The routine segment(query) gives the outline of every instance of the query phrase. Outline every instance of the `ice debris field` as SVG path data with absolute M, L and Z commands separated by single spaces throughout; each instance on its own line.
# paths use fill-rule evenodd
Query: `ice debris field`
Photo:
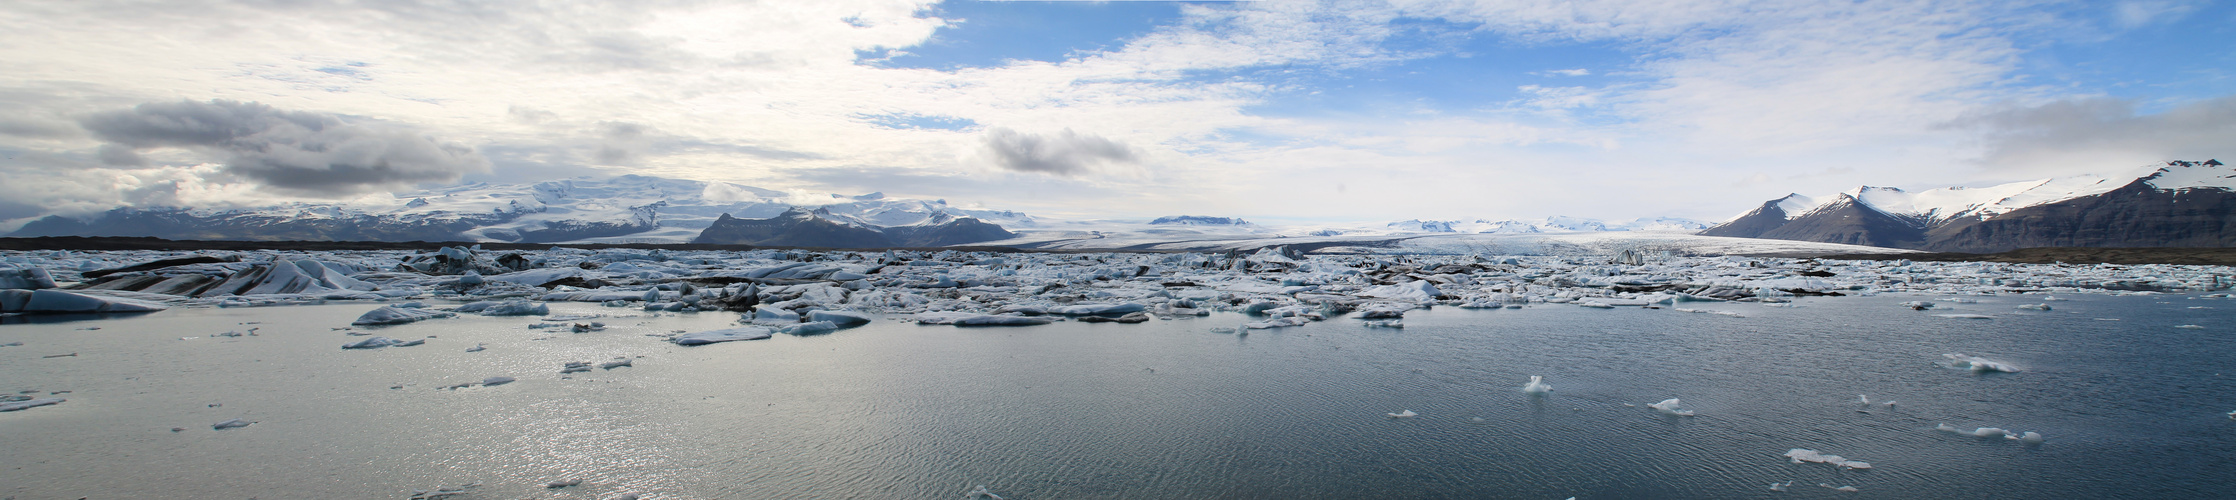
M 1996 314 L 1934 312 L 1984 296 L 2019 295 L 2027 302 L 2015 311 L 2052 311 L 2061 294 L 2137 295 L 2226 290 L 2236 269 L 2210 266 L 1962 263 L 1652 255 L 1628 252 L 1609 257 L 1468 255 L 1314 255 L 1279 249 L 1216 253 L 1000 253 L 953 251 L 698 251 L 554 249 L 514 253 L 445 247 L 438 251 L 210 251 L 44 251 L 0 253 L 0 321 L 16 322 L 51 315 L 122 315 L 185 308 L 363 303 L 366 312 L 335 328 L 335 349 L 368 350 L 422 347 L 426 340 L 364 335 L 357 327 L 445 321 L 463 315 L 523 317 L 532 328 L 587 332 L 605 328 L 596 315 L 552 316 L 551 303 L 588 303 L 627 312 L 734 314 L 738 319 L 727 328 L 672 332 L 649 340 L 689 346 L 768 339 L 775 335 L 823 335 L 881 321 L 973 328 L 1013 328 L 1064 322 L 1146 323 L 1239 312 L 1247 321 L 1203 325 L 1202 331 L 1239 336 L 1265 330 L 1302 329 L 1347 317 L 1376 327 L 1403 328 L 1407 312 L 1436 307 L 1470 308 L 1576 307 L 1582 315 L 1594 309 L 1632 308 L 1745 317 L 1716 304 L 1744 302 L 1777 307 L 1801 296 L 1918 295 L 1899 314 L 1929 314 L 1953 321 L 1995 321 Z M 1939 433 L 2038 445 L 2050 440 L 2035 432 L 1938 425 Z M 1950 352 L 1940 365 L 1980 373 L 2021 373 L 2008 362 Z M 1855 470 L 1872 464 L 1796 447 L 1776 457 Z M 68 404 L 59 394 L 11 395 L 0 401 L 0 413 Z M 634 360 L 626 357 L 599 362 L 571 361 L 555 367 L 561 374 L 632 367 Z M 1672 397 L 1641 405 L 1669 419 L 1700 415 Z M 444 387 L 453 390 L 499 386 L 518 381 L 512 373 Z M 213 430 L 253 433 L 253 420 L 237 418 L 210 423 Z M 1539 375 L 1518 386 L 1526 397 L 1541 397 L 1554 389 Z M 474 485 L 414 492 L 412 499 L 465 495 Z M 1385 415 L 1394 421 L 1424 415 L 1403 408 Z M 1858 396 L 1865 410 L 1896 405 Z M 2227 325 L 2179 325 L 2185 329 L 2223 329 Z M 254 336 L 255 328 L 213 336 Z M 581 480 L 561 479 L 550 488 L 570 487 Z M 974 496 L 998 498 L 980 486 Z M 1855 486 L 1823 487 L 1852 492 Z

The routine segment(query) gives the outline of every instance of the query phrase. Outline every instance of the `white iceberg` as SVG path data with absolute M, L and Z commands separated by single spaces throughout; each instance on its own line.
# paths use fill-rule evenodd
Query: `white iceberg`
M 1391 418 L 1409 418 L 1417 416 L 1418 414 L 1411 410 L 1407 409 L 1397 413 L 1386 413 L 1385 415 Z
M 2014 373 L 2020 370 L 2008 364 L 1988 359 L 1955 353 L 1942 355 L 1951 361 L 1943 363 L 1948 367 L 1958 369 L 1966 369 L 1977 373 L 1998 372 Z
M 1543 382 L 1543 376 L 1531 375 L 1529 382 L 1523 387 L 1524 393 L 1535 394 L 1544 394 L 1549 393 L 1552 389 L 1550 385 Z
M 345 344 L 341 347 L 344 349 L 370 349 L 401 345 L 407 343 L 401 340 L 379 336 L 375 336 L 369 338 Z
M 689 333 L 674 337 L 670 341 L 678 345 L 693 346 L 724 342 L 767 339 L 772 337 L 771 329 L 763 327 L 742 327 L 737 328 Z
M 865 314 L 849 311 L 818 310 L 809 312 L 807 319 L 811 321 L 829 322 L 842 327 L 851 327 L 869 323 L 873 320 Z
M 1791 459 L 1792 463 L 1824 463 L 1850 469 L 1869 469 L 1873 466 L 1867 462 L 1852 460 L 1836 455 L 1823 454 L 1815 450 L 1795 448 L 1782 455 Z
M 1674 398 L 1647 405 L 1647 406 L 1663 413 L 1676 416 L 1695 416 L 1695 412 L 1691 410 L 1681 408 L 1681 403 L 1680 399 Z

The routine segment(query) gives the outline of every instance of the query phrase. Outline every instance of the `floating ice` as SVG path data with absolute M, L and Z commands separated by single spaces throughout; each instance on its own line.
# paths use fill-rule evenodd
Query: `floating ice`
M 506 384 L 516 381 L 514 377 L 497 376 L 486 378 L 480 384 L 484 386 L 493 386 Z
M 1549 393 L 1552 389 L 1550 385 L 1543 382 L 1543 376 L 1531 375 L 1529 382 L 1523 387 L 1524 393 L 1535 394 L 1542 394 Z
M 405 341 L 381 336 L 375 336 L 358 341 L 345 344 L 341 347 L 344 349 L 370 349 L 401 345 L 405 344 Z
M 1989 315 L 1966 313 L 1954 313 L 1952 314 L 1938 314 L 1932 315 L 1938 317 L 1956 319 L 1993 319 L 1994 317 Z
M 235 418 L 215 423 L 212 426 L 213 430 L 222 430 L 246 427 L 256 422 L 238 418 Z
M 1372 328 L 1386 328 L 1401 329 L 1405 326 L 1402 320 L 1372 320 L 1363 322 L 1364 326 Z
M 1924 301 L 1909 301 L 1898 304 L 1898 305 L 1916 310 L 1925 310 L 1935 308 L 1935 303 Z
M 1074 316 L 1093 315 L 1119 315 L 1147 310 L 1145 305 L 1134 303 L 1117 303 L 1115 304 L 1084 304 L 1058 307 L 1049 309 L 1049 313 Z
M 2016 309 L 2029 310 L 2034 310 L 2047 311 L 2052 310 L 2051 306 L 2045 303 L 2040 304 L 2028 304 L 2016 306 Z
M 610 361 L 597 365 L 602 369 L 609 370 L 620 367 L 633 367 L 633 360 L 627 359 L 618 359 L 616 360 Z
M 67 401 L 61 398 L 43 398 L 19 401 L 0 403 L 0 412 L 10 412 L 23 410 L 38 407 L 58 404 Z
M 1795 482 L 1790 480 L 1782 483 L 1774 482 L 1769 485 L 1769 489 L 1772 491 L 1777 491 L 1781 492 L 1788 491 L 1788 488 Z
M 165 310 L 167 306 L 153 302 L 131 299 L 96 296 L 64 291 L 44 289 L 38 290 L 0 289 L 0 313 L 104 313 L 147 312 Z
M 2190 324 L 2186 324 L 2182 325 L 2177 325 L 2173 328 L 2184 329 L 2205 329 L 2205 327 L 2200 325 Z
M 1980 427 L 1968 432 L 1961 429 L 1944 423 L 1936 425 L 1936 430 L 1961 435 L 1986 438 L 1999 437 L 2010 440 L 2031 444 L 2038 444 L 2044 442 L 2044 438 L 2038 433 L 2031 431 L 2021 433 L 1994 427 Z
M 1835 487 L 1826 483 L 1818 483 L 1818 486 L 1838 491 L 1849 492 L 1858 492 L 1860 490 L 1853 486 L 1843 486 Z
M 2008 364 L 1983 358 L 1955 353 L 1942 355 L 1950 361 L 1943 363 L 1948 367 L 1958 369 L 1966 369 L 1977 373 L 1992 372 L 2001 372 L 2014 373 L 2020 370 Z
M 790 335 L 812 335 L 832 332 L 840 329 L 837 325 L 829 321 L 813 321 L 815 322 L 800 323 L 783 327 L 777 332 Z
M 675 337 L 669 341 L 679 345 L 692 346 L 724 342 L 767 339 L 772 337 L 771 329 L 763 327 L 742 327 L 737 328 L 690 333 Z
M 1790 458 L 1793 463 L 1821 463 L 1840 466 L 1849 469 L 1870 469 L 1872 465 L 1867 462 L 1851 460 L 1835 455 L 1822 454 L 1816 450 L 1795 448 L 1791 449 L 1781 456 Z
M 962 312 L 925 312 L 914 315 L 913 319 L 920 324 L 966 326 L 1025 326 L 1049 324 L 1054 322 L 1053 318 L 1010 315 L 996 315 Z
M 477 345 L 473 347 L 465 349 L 465 352 L 478 352 L 486 350 L 485 344 L 477 344 Z
M 1418 414 L 1408 409 L 1395 413 L 1386 413 L 1386 416 L 1393 418 L 1408 418 L 1417 416 Z
M 392 306 L 384 306 L 366 313 L 351 323 L 358 326 L 399 324 L 414 322 L 428 319 L 454 317 L 456 313 Z
M 0 289 L 44 289 L 55 288 L 57 284 L 45 269 L 36 267 L 27 268 L 0 268 Z
M 1656 403 L 1650 404 L 1647 406 L 1663 413 L 1676 416 L 1695 416 L 1695 412 L 1688 409 L 1684 409 L 1680 407 L 1681 403 L 1680 399 L 1672 398 Z
M 553 481 L 546 484 L 545 487 L 549 489 L 554 489 L 570 487 L 579 485 L 582 481 L 579 479 L 567 479 L 563 480 Z
M 820 321 L 829 322 L 841 327 L 851 327 L 869 323 L 873 320 L 865 314 L 850 311 L 816 310 L 809 313 L 807 317 L 808 321 Z
M 506 301 L 478 301 L 459 306 L 455 311 L 463 313 L 476 313 L 486 316 L 503 316 L 546 315 L 550 314 L 548 305 L 522 300 L 508 300 Z
M 979 499 L 996 500 L 1003 500 L 1003 498 L 990 492 L 984 485 L 978 485 L 976 489 L 966 494 L 965 500 L 975 500 Z

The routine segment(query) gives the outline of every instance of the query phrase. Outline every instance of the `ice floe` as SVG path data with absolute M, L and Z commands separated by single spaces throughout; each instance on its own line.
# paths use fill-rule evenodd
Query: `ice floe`
M 1392 418 L 1409 418 L 1417 416 L 1418 414 L 1411 410 L 1407 409 L 1400 412 L 1392 413 L 1386 413 L 1385 416 Z
M 1676 398 L 1672 398 L 1647 405 L 1648 407 L 1665 414 L 1676 416 L 1696 416 L 1695 412 L 1689 409 L 1682 408 L 1680 399 Z
M 0 289 L 0 313 L 109 313 L 148 312 L 164 310 L 169 306 L 156 302 L 105 296 L 97 296 L 67 291 L 47 289 L 33 290 L 11 289 Z
M 42 398 L 38 399 L 31 399 L 19 401 L 0 403 L 0 412 L 10 412 L 45 406 L 58 404 L 67 401 L 62 398 Z
M 454 317 L 455 313 L 444 311 L 440 311 L 390 305 L 377 308 L 362 315 L 350 324 L 360 326 L 401 324 L 431 319 Z
M 2018 432 L 1992 427 L 1981 427 L 1968 431 L 1943 423 L 1936 426 L 1936 431 L 1968 436 L 1986 438 L 2000 437 L 2009 440 L 2032 444 L 2038 444 L 2046 441 L 2041 435 L 2032 431 Z
M 1947 361 L 1943 362 L 1946 367 L 1969 370 L 1978 373 L 1997 372 L 2015 373 L 2021 371 L 2015 367 L 2005 363 L 1988 359 L 1956 353 L 1942 355 Z
M 670 342 L 680 345 L 693 346 L 724 342 L 767 339 L 772 337 L 772 330 L 765 327 L 749 326 L 744 327 L 682 334 L 672 338 Z
M 1542 376 L 1531 375 L 1529 382 L 1522 387 L 1525 393 L 1542 395 L 1552 391 L 1552 387 L 1548 384 L 1544 383 Z
M 1781 455 L 1790 459 L 1792 463 L 1819 463 L 1839 466 L 1848 469 L 1871 469 L 1871 464 L 1867 462 L 1847 459 L 1837 455 L 1824 454 L 1812 449 L 1794 448 Z

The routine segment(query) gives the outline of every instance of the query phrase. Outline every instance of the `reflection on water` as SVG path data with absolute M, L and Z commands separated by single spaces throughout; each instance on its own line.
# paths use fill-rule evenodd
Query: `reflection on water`
M 2189 297 L 2082 297 L 2050 311 L 2014 311 L 2018 297 L 1955 305 L 1993 320 L 1953 320 L 1897 307 L 1892 296 L 1810 299 L 1791 309 L 1725 303 L 1698 307 L 1743 312 L 1745 317 L 1634 309 L 1431 310 L 1411 313 L 1403 330 L 1363 328 L 1352 318 L 1241 336 L 1208 332 L 1244 320 L 1235 315 L 1134 325 L 1063 323 L 1039 327 L 972 329 L 884 321 L 834 334 L 678 348 L 647 335 L 727 327 L 736 315 L 715 313 L 601 318 L 613 328 L 591 333 L 528 329 L 534 318 L 462 317 L 373 330 L 401 339 L 432 337 L 425 346 L 344 352 L 341 327 L 372 304 L 236 309 L 183 309 L 117 319 L 0 326 L 0 371 L 0 389 L 70 399 L 61 405 L 0 414 L 2 498 L 400 498 L 412 490 L 481 482 L 468 498 L 605 498 L 632 491 L 654 498 L 956 498 L 980 484 L 1008 499 L 1373 496 L 1381 498 L 1730 498 L 1816 495 L 2027 498 L 2219 495 L 2233 485 L 2236 389 L 2226 376 L 2236 318 Z M 2020 366 L 2022 372 L 1980 374 L 1937 366 L 1945 353 L 1968 353 Z M 2040 432 L 2042 445 L 1933 431 L 1941 424 Z M 1781 454 L 1800 447 L 1872 463 L 1869 471 L 1790 462 Z M 636 366 L 560 375 L 563 363 L 630 357 Z M 1698 417 L 1665 416 L 1644 405 L 1677 397 Z M 554 313 L 643 314 L 579 304 L 554 304 Z M 441 389 L 495 375 L 520 379 L 504 386 Z M 1555 387 L 1542 397 L 1520 390 L 1532 374 Z M 237 417 L 257 422 L 247 428 L 213 431 L 209 424 Z M 568 478 L 583 484 L 553 491 L 543 484 Z M 257 336 L 212 336 L 254 327 Z M 1853 494 L 1818 487 L 1855 485 Z M 1791 480 L 1792 493 L 1767 488 Z

